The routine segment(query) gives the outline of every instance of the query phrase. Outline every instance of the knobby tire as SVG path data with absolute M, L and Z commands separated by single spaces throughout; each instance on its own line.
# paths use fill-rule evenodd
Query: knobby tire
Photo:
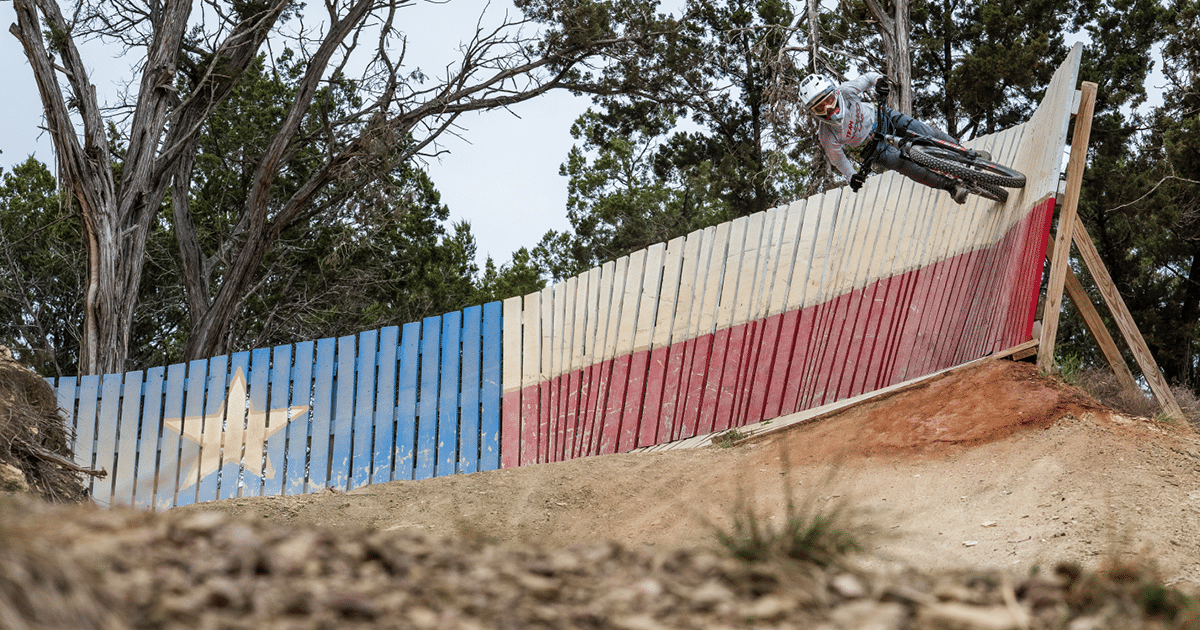
M 977 183 L 982 187 L 988 185 L 995 187 L 1020 188 L 1025 187 L 1026 179 L 1022 173 L 996 163 L 980 158 L 970 159 L 965 155 L 951 149 L 935 146 L 912 145 L 909 149 L 909 156 L 916 162 L 924 167 Z

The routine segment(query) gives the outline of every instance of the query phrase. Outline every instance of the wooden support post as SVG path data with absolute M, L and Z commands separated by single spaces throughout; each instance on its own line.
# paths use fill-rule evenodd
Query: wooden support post
M 1068 265 L 1065 285 L 1067 294 L 1081 315 L 1087 328 L 1096 340 L 1110 367 L 1122 386 L 1135 392 L 1139 389 L 1133 375 L 1099 314 L 1078 278 Z M 1048 245 L 1047 257 L 1053 259 L 1054 243 L 1052 240 Z
M 1037 365 L 1042 372 L 1050 373 L 1054 371 L 1054 348 L 1063 293 L 1068 267 L 1073 226 L 1076 222 L 1083 173 L 1086 165 L 1087 151 L 1097 89 L 1097 83 L 1083 82 L 1068 165 L 1065 199 L 1059 214 L 1058 228 L 1055 240 L 1042 321 L 1042 328 Z
M 1092 276 L 1139 366 L 1146 381 L 1164 413 L 1173 418 L 1182 419 L 1184 415 L 1163 376 L 1121 296 L 1120 296 L 1089 235 L 1081 222 L 1076 221 L 1073 230 L 1073 239 L 1089 272 Z
M 1183 418 L 1183 413 L 1170 390 L 1146 344 L 1110 277 L 1077 213 L 1097 88 L 1095 83 L 1083 82 L 1068 165 L 1065 194 L 1055 239 L 1050 248 L 1051 267 L 1043 316 L 1037 363 L 1041 371 L 1050 372 L 1054 369 L 1054 346 L 1064 289 L 1069 291 L 1078 307 L 1090 303 L 1069 267 L 1070 246 L 1074 241 L 1152 391 L 1165 414 L 1174 418 Z M 1132 382 L 1132 377 L 1099 319 L 1098 314 L 1085 312 L 1081 307 L 1081 313 L 1119 379 Z M 1087 320 L 1095 317 L 1096 323 Z

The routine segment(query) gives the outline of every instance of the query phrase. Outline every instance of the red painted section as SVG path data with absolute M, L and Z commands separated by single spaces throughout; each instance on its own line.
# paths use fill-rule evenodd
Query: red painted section
M 646 384 L 644 401 L 641 406 L 642 410 L 641 422 L 637 440 L 637 447 L 657 444 L 659 435 L 670 436 L 669 413 L 674 407 L 668 408 L 665 402 L 665 389 L 671 348 L 665 347 L 658 347 L 649 352 L 648 368 L 645 380 Z
M 520 431 L 521 439 L 519 465 L 527 465 L 537 462 L 538 428 L 538 422 L 540 414 L 539 395 L 540 385 L 533 385 L 523 389 L 521 393 L 521 414 Z
M 667 363 L 664 375 L 663 395 L 659 427 L 659 442 L 677 439 L 682 429 L 682 420 L 683 388 L 685 368 L 684 364 L 689 344 L 685 342 L 671 345 L 667 349 Z
M 613 360 L 608 393 L 604 410 L 603 416 L 600 420 L 600 435 L 599 454 L 609 454 L 617 452 L 620 436 L 620 421 L 625 400 L 624 396 L 628 383 L 629 370 L 632 359 L 631 355 L 623 355 Z
M 778 349 L 782 332 L 783 316 L 775 315 L 763 319 L 759 328 L 761 333 L 754 344 L 755 352 L 751 359 L 750 366 L 755 387 L 751 389 L 746 400 L 744 416 L 747 422 L 754 422 L 777 415 L 767 415 L 767 410 L 773 389 L 772 376 L 775 370 L 776 361 L 779 357 Z M 778 409 L 778 399 L 775 399 L 775 408 Z
M 502 468 L 511 468 L 520 465 L 519 457 L 521 441 L 520 424 L 520 410 L 521 390 L 515 390 L 503 394 L 501 404 L 501 445 L 500 460 Z
M 706 334 L 686 342 L 685 371 L 683 375 L 683 387 L 680 395 L 682 416 L 681 429 L 676 440 L 698 435 L 705 379 L 710 352 L 713 342 L 713 334 Z
M 990 248 L 956 256 L 913 271 L 882 279 L 811 307 L 765 318 L 679 343 L 602 362 L 502 397 L 503 440 L 501 461 L 504 466 L 614 452 L 693 436 L 799 411 L 897 383 L 1026 341 L 1032 330 L 1054 200 L 1046 200 Z
M 720 364 L 720 377 L 716 391 L 717 396 L 713 421 L 712 431 L 720 431 L 733 427 L 736 396 L 742 386 L 741 373 L 742 354 L 748 338 L 750 324 L 728 328 Z M 718 360 L 714 355 L 714 363 Z
M 722 373 L 725 363 L 725 356 L 732 330 L 727 328 L 715 332 L 712 336 L 711 350 L 708 355 L 708 361 L 700 366 L 704 374 L 702 377 L 699 415 L 696 431 L 697 435 L 708 434 L 715 430 L 717 405 L 720 393 Z M 701 357 L 697 356 L 697 364 Z
M 580 400 L 584 398 L 582 390 L 583 370 L 576 370 L 569 373 L 565 379 L 567 383 L 566 392 L 566 400 L 567 408 L 565 414 L 565 420 L 566 424 L 562 454 L 562 459 L 567 460 L 577 457 L 575 450 L 578 441 L 580 416 L 579 411 Z
M 637 447 L 645 397 L 646 374 L 649 367 L 650 354 L 648 350 L 630 354 L 628 380 L 622 409 L 618 410 L 620 415 L 620 431 L 617 452 L 625 452 Z

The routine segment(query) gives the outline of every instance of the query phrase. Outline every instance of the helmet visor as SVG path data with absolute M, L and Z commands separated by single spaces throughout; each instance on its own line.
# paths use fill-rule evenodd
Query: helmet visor
M 815 116 L 828 120 L 834 115 L 838 113 L 840 109 L 838 102 L 836 91 L 830 91 L 825 97 L 812 105 L 810 109 Z

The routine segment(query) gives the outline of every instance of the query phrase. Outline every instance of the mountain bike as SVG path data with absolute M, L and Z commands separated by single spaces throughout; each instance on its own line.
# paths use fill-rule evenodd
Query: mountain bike
M 924 135 L 906 128 L 896 128 L 883 113 L 884 107 L 878 106 L 874 139 L 867 142 L 862 153 L 863 163 L 858 173 L 865 177 L 870 174 L 872 165 L 880 153 L 882 143 L 886 142 L 898 148 L 902 157 L 952 179 L 966 187 L 972 193 L 1002 203 L 1008 199 L 1008 191 L 1004 188 L 1024 188 L 1026 181 L 1025 175 L 1011 168 L 991 161 L 991 156 L 959 145 Z

